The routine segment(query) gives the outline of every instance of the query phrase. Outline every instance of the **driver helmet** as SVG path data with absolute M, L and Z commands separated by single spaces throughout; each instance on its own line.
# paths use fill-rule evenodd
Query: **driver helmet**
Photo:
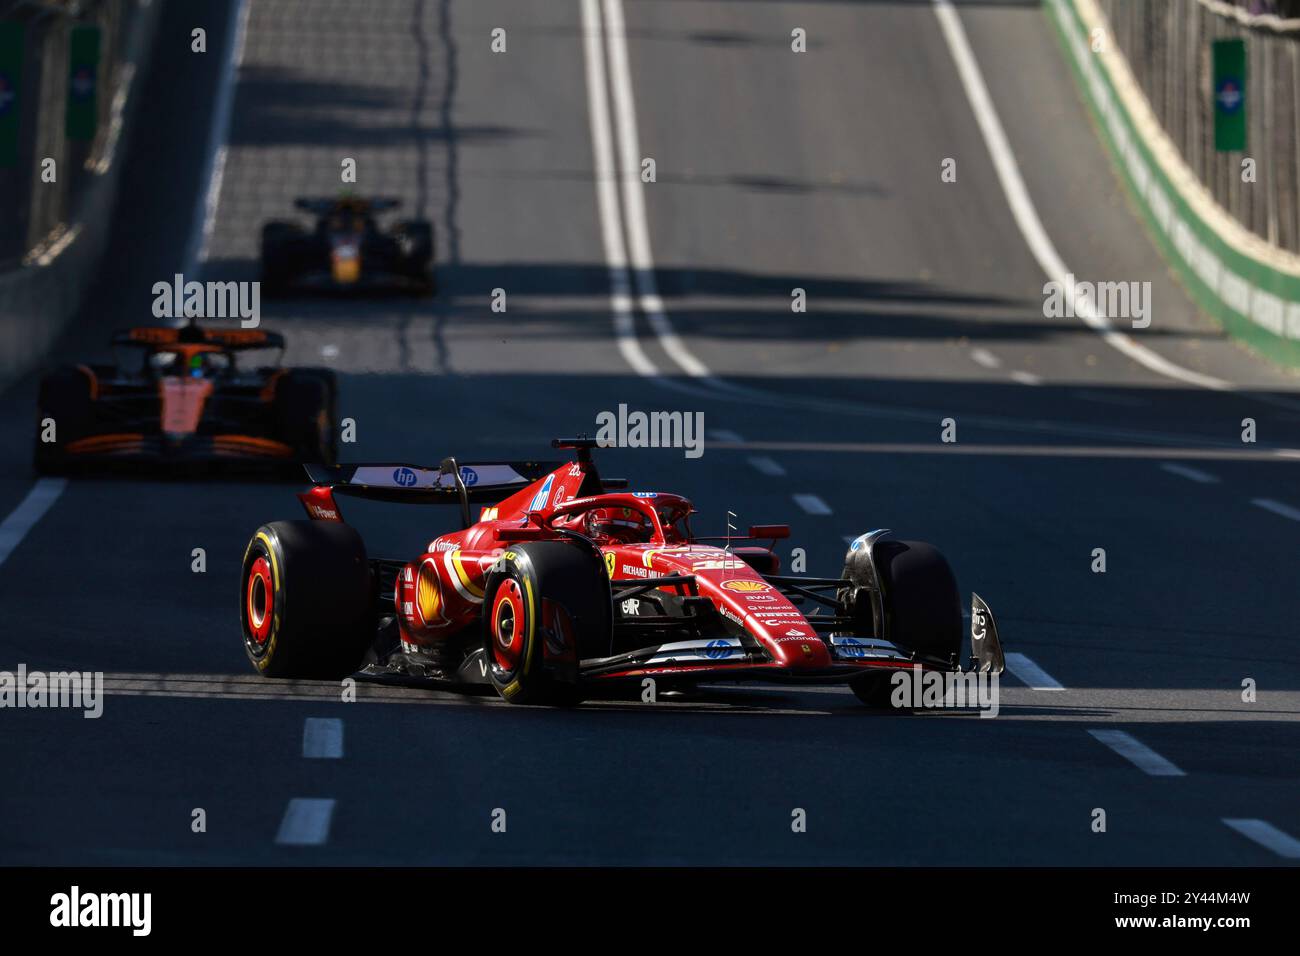
M 595 508 L 584 516 L 585 532 L 594 539 L 626 544 L 644 543 L 650 539 L 653 528 L 648 518 L 639 511 L 625 507 Z

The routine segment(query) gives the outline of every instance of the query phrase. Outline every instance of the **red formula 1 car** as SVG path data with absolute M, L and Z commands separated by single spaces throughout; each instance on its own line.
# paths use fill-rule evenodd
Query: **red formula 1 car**
M 854 539 L 838 579 L 781 574 L 774 547 L 721 547 L 691 533 L 692 503 L 677 494 L 625 491 L 626 481 L 601 479 L 590 455 L 596 442 L 582 439 L 552 443 L 578 452 L 572 463 L 521 462 L 460 465 L 448 458 L 437 469 L 389 464 L 307 467 L 315 487 L 299 495 L 311 521 L 277 521 L 257 529 L 243 559 L 240 610 L 245 653 L 265 677 L 338 679 L 360 669 L 463 684 L 490 683 L 507 702 L 568 703 L 583 699 L 598 682 L 652 678 L 661 686 L 706 681 L 846 681 L 865 704 L 887 707 L 891 675 L 901 668 L 952 671 L 961 669 L 962 611 L 952 572 L 939 551 L 924 543 L 894 540 L 879 530 Z M 338 499 L 349 495 L 395 502 L 460 504 L 463 529 L 436 537 L 411 561 L 370 557 L 358 531 L 344 522 Z M 972 666 L 1000 674 L 1004 663 L 995 623 L 984 601 L 972 594 Z M 748 539 L 776 541 L 789 535 L 788 526 L 768 525 L 749 528 Z M 469 512 L 474 502 L 485 504 L 476 523 Z

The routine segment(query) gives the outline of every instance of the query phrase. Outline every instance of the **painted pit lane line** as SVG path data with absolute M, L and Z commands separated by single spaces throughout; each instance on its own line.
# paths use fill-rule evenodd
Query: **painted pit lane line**
M 821 498 L 815 494 L 797 493 L 792 496 L 797 505 L 808 514 L 822 516 L 834 513 L 829 505 Z
M 1262 498 L 1255 498 L 1250 501 L 1255 506 L 1291 520 L 1300 522 L 1300 509 L 1272 499 Z
M 1148 775 L 1176 777 L 1186 776 L 1185 772 L 1168 760 L 1126 732 L 1118 730 L 1088 730 L 1089 735 L 1128 760 Z
M 304 759 L 340 759 L 343 755 L 343 720 L 338 718 L 306 718 L 304 725 L 303 743 L 302 747 Z
M 327 842 L 336 802 L 330 798 L 293 798 L 289 802 L 275 839 L 276 844 L 290 846 L 308 846 L 321 845 Z
M 0 525 L 0 566 L 4 563 L 25 537 L 61 495 L 67 486 L 67 479 L 44 477 L 37 480 L 25 497 Z
M 786 469 L 775 460 L 767 456 L 751 456 L 748 460 L 749 464 L 762 474 L 772 477 L 780 477 L 787 474 Z
M 1222 818 L 1222 822 L 1245 837 L 1286 859 L 1300 859 L 1300 841 L 1264 820 L 1249 818 Z
M 1065 690 L 1064 686 L 1025 654 L 1017 652 L 1005 652 L 1005 659 L 1006 667 L 1014 676 L 1031 689 L 1043 691 L 1060 691 Z
M 1212 484 L 1220 482 L 1219 478 L 1207 472 L 1188 466 L 1167 462 L 1160 465 L 1161 469 L 1167 472 L 1201 484 Z

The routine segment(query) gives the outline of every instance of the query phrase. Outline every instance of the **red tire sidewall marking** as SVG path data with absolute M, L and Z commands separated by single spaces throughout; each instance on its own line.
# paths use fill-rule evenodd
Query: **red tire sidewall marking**
M 250 634 L 258 646 L 265 646 L 271 632 L 271 627 L 274 614 L 274 592 L 270 565 L 265 555 L 259 555 L 250 567 L 246 583 L 246 618 Z M 255 598 L 259 580 L 262 587 L 262 614 L 260 619 L 257 614 Z
M 513 674 L 521 665 L 525 629 L 525 613 L 523 597 L 518 582 L 509 577 L 498 587 L 493 602 L 490 628 L 494 661 L 503 670 Z M 507 615 L 513 622 L 513 629 L 507 642 L 503 642 L 500 626 Z

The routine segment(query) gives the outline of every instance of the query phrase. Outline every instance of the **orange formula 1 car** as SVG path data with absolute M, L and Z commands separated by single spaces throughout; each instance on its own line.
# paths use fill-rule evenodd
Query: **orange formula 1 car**
M 34 462 L 38 473 L 60 473 L 130 462 L 147 467 L 188 465 L 201 468 L 222 463 L 287 466 L 297 471 L 297 461 L 334 461 L 336 381 L 331 369 L 285 368 L 278 364 L 285 345 L 283 337 L 267 330 L 203 329 L 193 324 L 183 327 L 140 327 L 116 333 L 111 342 L 119 360 L 113 364 L 87 364 L 58 367 L 39 383 Z M 274 365 L 243 369 L 236 362 L 243 354 L 276 351 Z

